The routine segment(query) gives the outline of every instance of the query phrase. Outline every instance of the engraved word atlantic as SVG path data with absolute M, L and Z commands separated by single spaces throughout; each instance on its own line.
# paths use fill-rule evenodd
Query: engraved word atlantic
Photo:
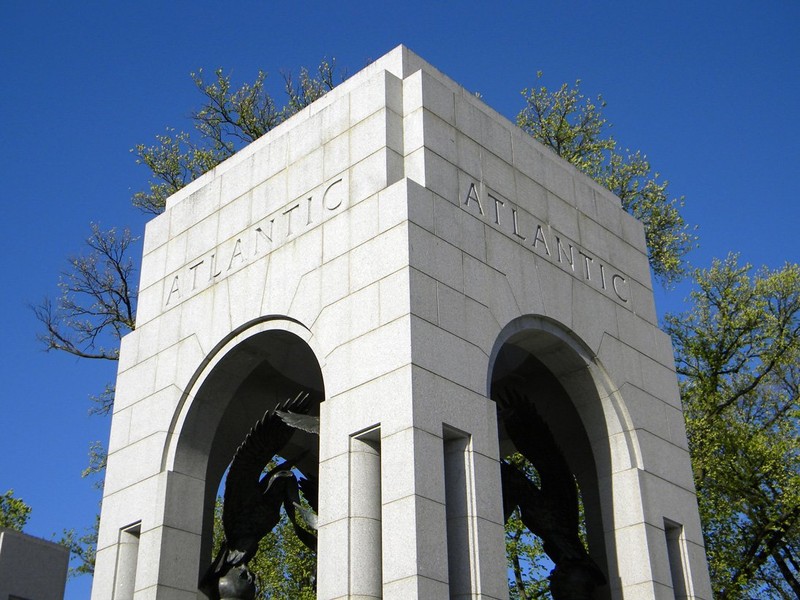
M 235 237 L 221 243 L 189 263 L 167 278 L 164 299 L 164 309 L 170 308 L 246 265 L 253 259 L 267 254 L 294 237 L 321 223 L 343 206 L 346 195 L 344 181 L 340 178 L 314 192 L 287 204 L 258 221 Z
M 505 234 L 535 253 L 550 260 L 586 283 L 602 290 L 610 297 L 630 309 L 630 285 L 627 277 L 582 249 L 551 227 L 538 222 L 535 217 L 497 194 L 485 190 L 482 198 L 478 184 L 470 183 L 460 203 L 465 210 L 477 215 Z

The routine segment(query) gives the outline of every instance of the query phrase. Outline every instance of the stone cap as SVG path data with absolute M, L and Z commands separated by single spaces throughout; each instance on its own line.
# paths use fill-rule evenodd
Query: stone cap
M 294 127 L 311 117 L 360 86 L 382 71 L 386 71 L 402 80 L 420 70 L 429 74 L 451 89 L 473 97 L 482 105 L 482 109 L 498 119 L 507 120 L 506 118 L 468 92 L 459 84 L 405 46 L 401 44 L 338 85 L 323 96 L 290 118 L 240 150 L 235 154 L 191 182 L 167 199 L 166 208 L 170 208 L 195 192 L 226 171 L 242 162 Z

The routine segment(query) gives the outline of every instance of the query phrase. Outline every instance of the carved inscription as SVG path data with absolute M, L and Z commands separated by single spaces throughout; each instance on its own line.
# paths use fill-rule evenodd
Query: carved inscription
M 462 208 L 481 218 L 519 243 L 541 256 L 547 258 L 575 276 L 601 290 L 614 299 L 630 308 L 630 285 L 627 277 L 577 245 L 547 225 L 536 221 L 535 217 L 517 207 L 509 200 L 487 190 L 481 191 L 481 185 L 470 182 L 460 201 Z
M 344 204 L 345 196 L 343 180 L 337 179 L 317 192 L 291 202 L 257 222 L 234 238 L 221 243 L 205 254 L 195 259 L 167 278 L 164 299 L 164 309 L 170 308 L 190 296 L 222 279 L 254 259 L 267 254 L 288 240 L 320 223 Z

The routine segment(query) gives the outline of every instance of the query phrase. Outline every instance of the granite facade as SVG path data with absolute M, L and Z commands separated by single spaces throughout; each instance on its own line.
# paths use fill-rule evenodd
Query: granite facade
M 323 598 L 507 598 L 499 461 L 502 451 L 491 388 L 503 349 L 511 345 L 544 363 L 571 400 L 573 417 L 563 419 L 564 436 L 580 429 L 573 462 L 592 502 L 590 550 L 608 574 L 607 598 L 675 598 L 666 531 L 677 523 L 684 597 L 711 598 L 670 341 L 658 328 L 642 225 L 622 210 L 618 200 L 403 46 L 397 48 L 169 199 L 166 210 L 146 227 L 136 329 L 122 343 L 93 598 L 196 599 L 198 575 L 209 559 L 210 512 L 227 460 L 252 423 L 296 384 L 306 384 L 320 394 L 321 433 L 317 450 L 320 480 L 318 597 Z M 265 369 L 280 373 L 254 392 L 247 391 Z M 131 571 L 134 583 L 120 593 L 117 577 Z

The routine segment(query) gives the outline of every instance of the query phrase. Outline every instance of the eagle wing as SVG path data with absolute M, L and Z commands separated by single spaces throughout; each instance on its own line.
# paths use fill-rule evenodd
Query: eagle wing
M 548 425 L 525 395 L 513 389 L 506 389 L 496 397 L 500 416 L 508 434 L 518 451 L 530 461 L 539 474 L 540 488 L 536 487 L 525 475 L 513 465 L 502 461 L 501 469 L 506 519 L 515 506 L 520 506 L 522 521 L 529 530 L 542 538 L 545 551 L 558 567 L 570 562 L 577 563 L 593 577 L 596 585 L 602 585 L 606 581 L 602 571 L 588 554 L 579 537 L 579 512 L 576 481 Z M 574 566 L 563 568 L 574 570 Z
M 266 509 L 263 502 L 264 487 L 260 482 L 264 468 L 289 441 L 295 430 L 284 422 L 277 412 L 302 413 L 308 412 L 311 402 L 308 394 L 301 393 L 297 397 L 284 401 L 274 409 L 268 411 L 252 428 L 236 451 L 226 479 L 222 520 L 226 539 L 229 544 L 238 538 L 259 533 L 260 526 L 259 521 L 264 518 L 259 514 Z
M 320 424 L 320 417 L 305 414 L 301 414 L 279 410 L 275 411 L 285 423 L 294 428 L 299 429 L 314 434 L 319 435 Z
M 547 424 L 539 414 L 530 400 L 521 393 L 513 389 L 507 389 L 497 395 L 496 399 L 500 412 L 500 417 L 511 440 L 519 452 L 533 464 L 539 474 L 540 484 L 544 497 L 549 499 L 553 504 L 560 507 L 571 520 L 578 518 L 578 507 L 577 490 L 573 475 L 556 440 Z

